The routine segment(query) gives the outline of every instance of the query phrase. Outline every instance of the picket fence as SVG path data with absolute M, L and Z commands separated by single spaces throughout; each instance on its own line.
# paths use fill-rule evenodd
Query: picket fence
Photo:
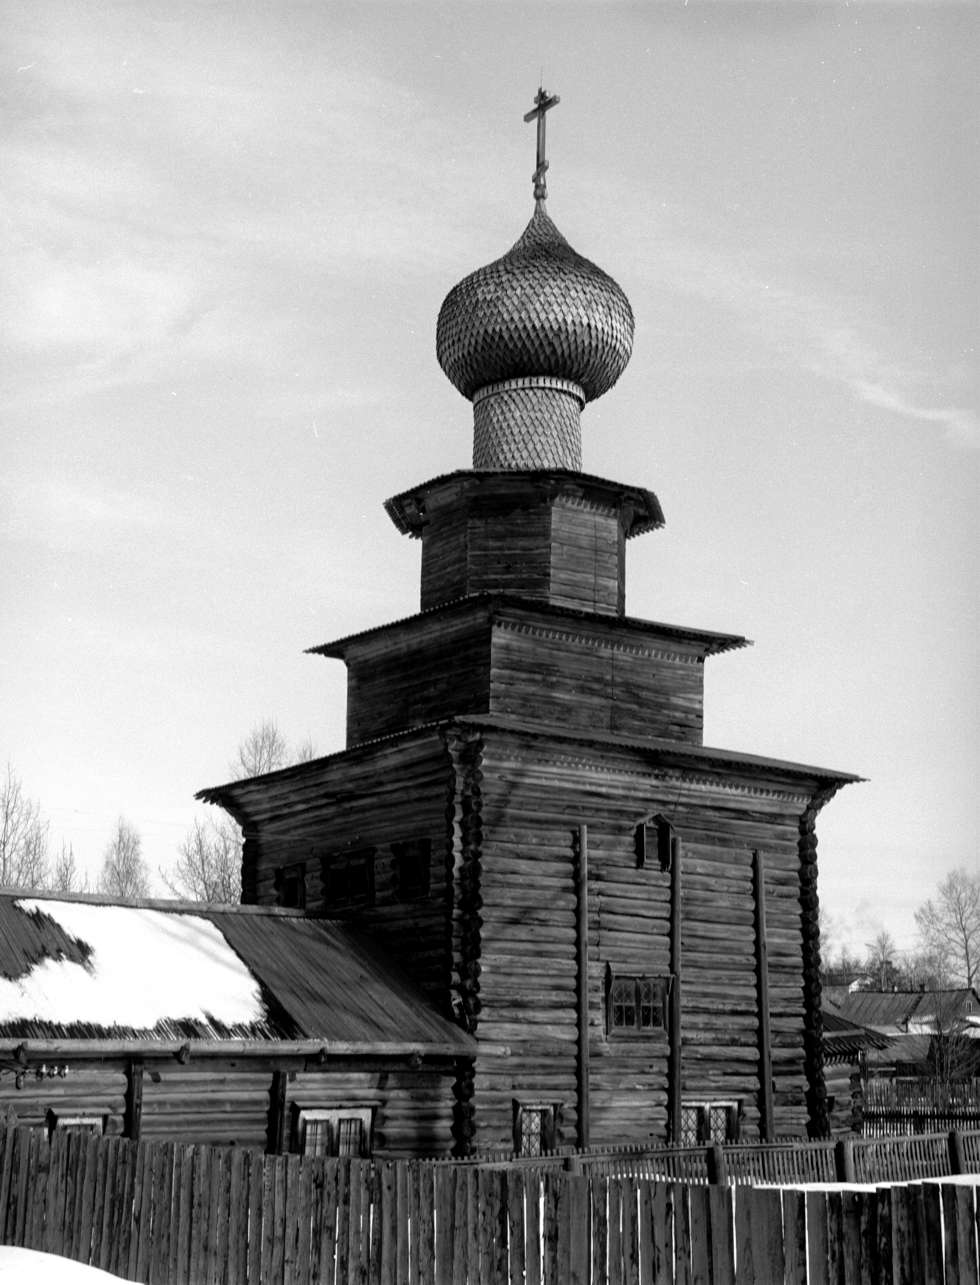
M 267 1155 L 245 1149 L 146 1143 L 87 1135 L 12 1128 L 0 1134 L 0 1238 L 5 1243 L 57 1253 L 150 1285 L 350 1285 L 653 1285 L 660 1282 L 715 1285 L 865 1281 L 904 1285 L 978 1283 L 977 1189 L 965 1179 L 850 1190 L 795 1190 L 722 1182 L 657 1181 L 574 1170 L 588 1155 L 540 1165 L 470 1165 L 318 1159 Z M 942 1138 L 914 1161 L 948 1174 L 952 1158 L 968 1156 L 978 1140 Z M 892 1169 L 910 1164 L 907 1147 Z

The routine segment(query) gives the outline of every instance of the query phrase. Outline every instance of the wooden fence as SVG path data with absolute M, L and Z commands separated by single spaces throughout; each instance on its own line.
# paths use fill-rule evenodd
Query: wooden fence
M 50 1142 L 43 1131 L 19 1128 L 0 1133 L 0 1228 L 3 1242 L 62 1254 L 140 1282 L 199 1285 L 457 1285 L 652 1285 L 661 1281 L 718 1285 L 863 1281 L 915 1285 L 978 1281 L 978 1207 L 974 1185 L 950 1181 L 857 1190 L 793 1190 L 727 1183 L 658 1182 L 550 1167 L 462 1166 L 415 1161 L 394 1163 L 273 1156 L 243 1149 L 181 1146 L 56 1132 Z M 948 1168 L 951 1146 L 945 1137 L 946 1155 L 924 1151 L 915 1163 Z
M 867 1137 L 893 1137 L 945 1130 L 977 1129 L 980 1125 L 980 1081 L 975 1079 L 945 1083 L 934 1080 L 903 1078 L 894 1080 L 876 1079 L 868 1081 L 864 1088 L 862 1111 L 862 1134 Z

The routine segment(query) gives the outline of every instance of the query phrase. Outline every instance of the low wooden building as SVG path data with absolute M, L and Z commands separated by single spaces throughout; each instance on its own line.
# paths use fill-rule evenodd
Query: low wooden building
M 568 246 L 539 197 L 526 231 L 507 255 L 459 282 L 443 304 L 437 329 L 438 360 L 474 408 L 473 466 L 413 487 L 387 503 L 397 530 L 421 542 L 421 610 L 410 618 L 312 649 L 348 666 L 347 748 L 337 755 L 200 793 L 235 817 L 244 830 L 244 899 L 351 922 L 390 952 L 414 984 L 476 1040 L 476 1055 L 455 1102 L 453 1128 L 457 1150 L 685 1141 L 827 1132 L 821 1020 L 815 822 L 820 809 L 853 775 L 703 745 L 704 665 L 747 641 L 740 636 L 638 619 L 625 614 L 625 543 L 664 524 L 660 504 L 650 491 L 581 472 L 580 411 L 615 382 L 629 358 L 634 323 L 629 303 L 615 282 Z
M 59 898 L 0 892 L 0 1113 L 13 1110 L 20 1122 L 186 1142 L 235 1143 L 278 1151 L 371 1153 L 386 1157 L 449 1152 L 454 1094 L 468 1077 L 475 1041 L 438 1013 L 373 944 L 367 944 L 349 926 L 270 907 L 214 907 L 166 902 L 123 905 L 92 897 Z

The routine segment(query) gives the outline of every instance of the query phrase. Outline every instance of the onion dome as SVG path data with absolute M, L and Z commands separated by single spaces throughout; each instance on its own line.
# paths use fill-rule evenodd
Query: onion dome
M 602 395 L 615 383 L 627 365 L 631 352 L 634 324 L 630 303 L 614 279 L 572 249 L 547 213 L 541 197 L 523 234 L 507 254 L 463 279 L 445 298 L 437 322 L 437 357 L 445 373 L 459 391 L 474 402 L 473 467 L 479 469 L 582 469 L 580 412 L 586 403 Z
M 547 214 L 541 200 L 523 234 L 507 254 L 463 279 L 450 291 L 442 305 L 437 324 L 437 356 L 443 371 L 460 392 L 471 400 L 482 387 L 504 381 L 546 375 L 578 385 L 587 403 L 609 390 L 623 372 L 631 355 L 634 321 L 629 301 L 617 283 L 597 266 L 574 251 Z

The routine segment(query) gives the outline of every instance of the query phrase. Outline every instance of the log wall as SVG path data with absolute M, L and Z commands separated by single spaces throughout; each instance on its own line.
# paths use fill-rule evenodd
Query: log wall
M 477 1062 L 474 1103 L 476 1149 L 505 1145 L 510 1136 L 513 1099 L 564 1102 L 563 1139 L 574 1142 L 577 1122 L 576 1047 L 575 828 L 587 824 L 589 851 L 589 1137 L 593 1145 L 655 1141 L 667 1136 L 670 1030 L 628 1035 L 606 1031 L 606 969 L 632 976 L 667 977 L 670 971 L 670 872 L 649 859 L 638 869 L 635 824 L 646 815 L 667 814 L 682 838 L 681 949 L 683 992 L 680 1093 L 682 1100 L 734 1101 L 740 1105 L 743 1137 L 759 1137 L 760 1019 L 752 856 L 755 848 L 766 851 L 764 872 L 774 1125 L 776 1135 L 805 1134 L 807 1117 L 804 1070 L 798 820 L 810 796 L 790 784 L 778 790 L 747 776 L 700 777 L 645 768 L 640 757 L 592 747 L 577 760 L 540 741 L 487 733 L 481 763 L 479 1038 L 482 1045 L 507 1044 L 508 1057 L 482 1050 Z
M 103 1120 L 106 1134 L 117 1135 L 123 1133 L 126 1102 L 127 1081 L 125 1067 L 122 1063 L 115 1065 L 93 1061 L 70 1063 L 67 1077 L 36 1079 L 33 1066 L 25 1073 L 22 1089 L 17 1089 L 14 1073 L 6 1071 L 0 1078 L 0 1117 L 12 1109 L 20 1124 L 34 1126 L 46 1124 L 49 1109 L 61 1118 L 72 1116 L 96 1117 Z
M 206 1060 L 184 1066 L 172 1058 L 147 1064 L 143 1070 L 139 1135 L 142 1139 L 194 1143 L 234 1144 L 265 1149 L 267 1141 L 272 1073 L 268 1066 L 256 1066 L 247 1062 L 224 1062 L 219 1065 Z
M 450 1067 L 427 1064 L 418 1069 L 380 1064 L 319 1071 L 288 1072 L 286 1086 L 287 1120 L 294 1109 L 373 1108 L 373 1156 L 381 1158 L 446 1155 L 452 1150 L 452 1076 Z

